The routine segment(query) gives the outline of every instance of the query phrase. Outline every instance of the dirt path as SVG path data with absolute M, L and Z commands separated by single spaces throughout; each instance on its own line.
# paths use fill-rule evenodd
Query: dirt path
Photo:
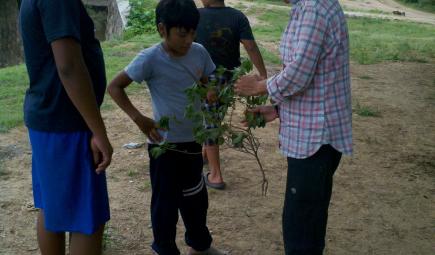
M 340 0 L 340 2 L 345 9 L 352 9 L 356 11 L 346 11 L 347 15 L 359 16 L 363 16 L 383 18 L 391 18 L 395 19 L 412 21 L 416 22 L 427 23 L 435 25 L 435 14 L 425 12 L 416 10 L 405 6 L 395 1 L 391 0 L 367 0 L 363 1 L 345 0 Z M 405 16 L 377 14 L 373 13 L 365 13 L 368 11 L 372 11 L 375 10 L 380 11 L 391 14 L 395 11 L 404 12 Z

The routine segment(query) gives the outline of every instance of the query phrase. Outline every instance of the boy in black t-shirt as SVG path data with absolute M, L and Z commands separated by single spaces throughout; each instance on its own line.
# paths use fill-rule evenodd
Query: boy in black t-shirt
M 197 36 L 196 41 L 204 46 L 210 54 L 213 61 L 217 67 L 222 66 L 230 70 L 240 66 L 240 43 L 242 43 L 247 52 L 250 59 L 258 71 L 261 79 L 267 78 L 267 74 L 261 54 L 256 43 L 247 17 L 240 11 L 230 7 L 225 6 L 224 0 L 202 0 L 204 7 L 199 9 L 200 15 L 200 21 L 197 30 Z M 217 189 L 225 189 L 225 184 L 221 174 L 219 154 L 219 147 L 216 142 L 209 140 L 204 144 L 203 155 L 205 161 L 208 161 L 210 172 L 206 174 L 205 179 L 207 186 Z M 218 105 L 212 105 L 206 104 L 206 108 L 220 107 Z M 225 81 L 221 81 L 218 83 L 225 83 Z M 221 80 L 223 77 L 216 77 Z M 227 80 L 232 77 L 228 76 Z

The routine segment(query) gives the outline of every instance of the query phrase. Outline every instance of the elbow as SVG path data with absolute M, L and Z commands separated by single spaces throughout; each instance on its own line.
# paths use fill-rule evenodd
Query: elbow
M 76 64 L 72 61 L 66 61 L 68 62 L 57 63 L 57 70 L 59 75 L 61 79 L 68 79 L 69 77 L 73 77 L 76 69 L 77 68 L 77 64 Z
M 113 98 L 115 98 L 118 94 L 119 96 L 119 94 L 123 88 L 120 87 L 119 84 L 118 84 L 113 81 L 112 81 L 107 88 L 107 93 Z
M 116 92 L 116 88 L 113 83 L 110 83 L 108 87 L 107 88 L 107 92 L 112 98 Z
M 249 45 L 245 47 L 245 49 L 246 51 L 251 53 L 255 53 L 259 52 L 259 48 L 258 48 L 257 44 L 254 43 L 254 44 Z

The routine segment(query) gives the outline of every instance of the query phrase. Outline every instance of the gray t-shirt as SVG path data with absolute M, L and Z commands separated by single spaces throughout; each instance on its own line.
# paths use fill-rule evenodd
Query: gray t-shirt
M 171 57 L 164 49 L 161 42 L 140 52 L 124 70 L 131 79 L 138 83 L 146 82 L 148 86 L 151 96 L 154 120 L 159 121 L 162 117 L 167 116 L 171 118 L 168 132 L 161 132 L 166 141 L 171 143 L 190 142 L 194 141 L 193 130 L 193 125 L 191 121 L 186 119 L 184 115 L 188 100 L 184 91 L 195 83 L 194 76 L 197 82 L 202 77 L 206 77 L 214 71 L 215 67 L 208 53 L 201 44 L 193 43 L 187 54 L 182 57 Z M 199 102 L 196 107 L 200 109 Z M 177 120 L 172 120 L 173 116 Z

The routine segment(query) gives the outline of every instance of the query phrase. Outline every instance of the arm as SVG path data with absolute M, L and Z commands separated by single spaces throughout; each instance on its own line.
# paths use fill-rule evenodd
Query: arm
M 85 64 L 83 58 L 80 45 L 77 41 L 71 38 L 62 38 L 52 42 L 51 45 L 59 76 L 66 91 L 70 99 L 81 115 L 93 134 L 91 141 L 91 147 L 94 155 L 94 162 L 97 166 L 96 171 L 99 172 L 104 170 L 110 165 L 113 150 L 108 139 L 105 127 L 97 104 L 92 85 L 92 82 Z
M 327 21 L 319 14 L 314 10 L 307 8 L 303 12 L 299 17 L 301 26 L 297 28 L 295 34 L 299 36 L 297 39 L 298 43 L 291 53 L 295 56 L 293 60 L 287 64 L 283 71 L 268 80 L 257 80 L 251 75 L 242 77 L 237 83 L 235 89 L 236 93 L 247 96 L 252 95 L 260 95 L 268 93 L 273 101 L 279 104 L 287 98 L 302 92 L 311 84 L 323 46 L 324 35 L 326 31 Z M 289 35 L 286 35 L 285 40 L 290 41 Z M 289 47 L 290 42 L 286 42 L 287 47 Z
M 125 88 L 130 85 L 132 81 L 126 73 L 122 71 L 111 81 L 108 87 L 108 92 L 113 99 L 116 103 L 136 124 L 145 135 L 153 142 L 159 142 L 163 139 L 157 131 L 157 126 L 153 119 L 147 117 L 142 114 L 132 103 L 125 92 Z
M 262 56 L 260 52 L 257 44 L 255 40 L 243 40 L 242 38 L 241 42 L 247 52 L 250 59 L 251 60 L 258 71 L 260 76 L 263 80 L 267 78 L 267 73 L 263 60 Z
M 299 16 L 299 25 L 296 29 L 295 33 L 297 42 L 290 52 L 294 57 L 290 62 L 286 63 L 284 70 L 267 81 L 267 87 L 268 93 L 273 101 L 277 103 L 283 102 L 287 98 L 304 92 L 312 83 L 324 45 L 325 36 L 328 24 L 327 19 L 314 8 L 306 7 Z M 286 33 L 284 37 L 286 47 L 290 47 L 291 40 L 290 35 Z

